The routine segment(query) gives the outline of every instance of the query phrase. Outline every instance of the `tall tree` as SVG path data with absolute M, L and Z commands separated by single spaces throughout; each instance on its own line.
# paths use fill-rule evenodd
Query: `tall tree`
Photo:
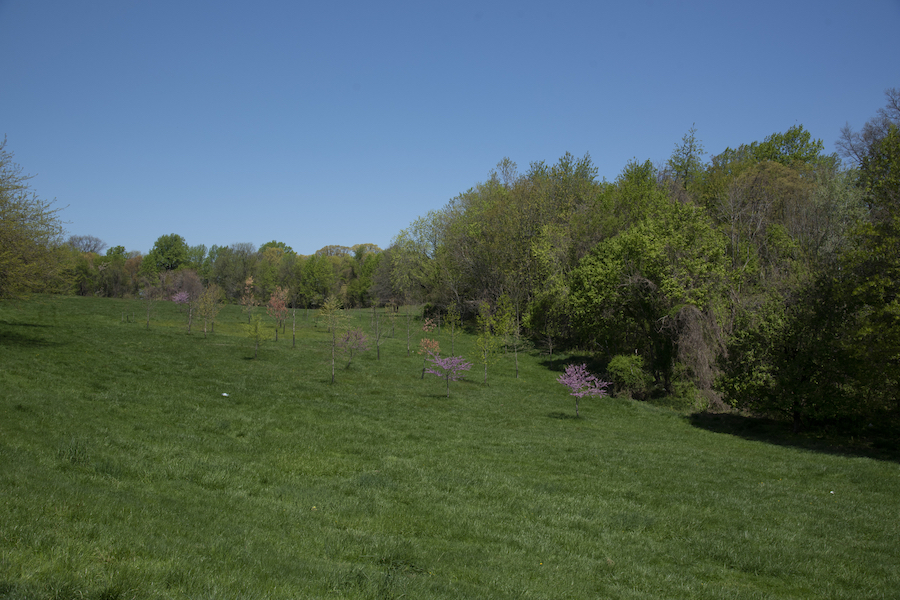
M 31 177 L 23 174 L 20 166 L 13 162 L 13 154 L 6 149 L 6 138 L 0 145 L 0 298 L 18 296 L 50 287 L 61 272 L 63 255 L 57 250 L 61 242 L 62 224 L 52 202 L 41 199 L 30 188 L 29 181 Z
M 572 272 L 570 305 L 581 344 L 608 355 L 641 353 L 654 373 L 657 382 L 670 390 L 680 338 L 688 306 L 696 309 L 695 315 L 714 314 L 725 282 L 725 244 L 700 207 L 667 201 L 658 206 L 656 215 L 597 245 L 594 251 Z
M 887 136 L 892 126 L 900 126 L 900 88 L 890 88 L 885 91 L 886 105 L 878 110 L 876 116 L 866 122 L 860 131 L 855 133 L 848 123 L 841 130 L 841 135 L 836 144 L 839 154 L 844 158 L 849 159 L 857 165 L 861 164 L 878 142 Z
M 151 250 L 144 258 L 142 265 L 142 269 L 145 274 L 154 274 L 166 271 L 173 271 L 186 264 L 189 258 L 188 247 L 183 237 L 174 233 L 160 236 Z
M 667 173 L 680 188 L 686 191 L 694 186 L 702 176 L 704 168 L 703 157 L 705 153 L 704 147 L 696 135 L 696 129 L 693 125 L 688 132 L 683 136 L 681 145 L 677 145 L 666 164 Z
M 65 243 L 82 253 L 88 252 L 98 254 L 107 246 L 107 244 L 95 236 L 87 235 L 71 235 Z

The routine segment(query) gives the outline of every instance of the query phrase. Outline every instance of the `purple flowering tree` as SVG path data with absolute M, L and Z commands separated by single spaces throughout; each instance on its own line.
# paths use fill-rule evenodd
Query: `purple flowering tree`
M 447 396 L 449 399 L 449 385 L 450 381 L 456 381 L 463 376 L 463 372 L 468 370 L 472 367 L 472 363 L 466 363 L 461 356 L 453 356 L 442 358 L 438 355 L 429 353 L 430 357 L 427 359 L 433 366 L 428 368 L 425 372 L 431 374 L 444 378 L 447 386 Z
M 570 394 L 576 398 L 576 417 L 579 417 L 579 399 L 585 396 L 593 396 L 602 397 L 607 395 L 607 389 L 610 383 L 600 380 L 595 376 L 587 371 L 586 364 L 580 365 L 568 365 L 565 370 L 564 374 L 560 375 L 556 381 L 570 388 L 571 392 Z

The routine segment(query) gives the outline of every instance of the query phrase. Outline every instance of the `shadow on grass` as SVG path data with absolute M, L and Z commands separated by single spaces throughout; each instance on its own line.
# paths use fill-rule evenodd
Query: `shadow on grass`
M 563 420 L 580 420 L 581 417 L 570 413 L 566 413 L 555 411 L 548 414 L 548 418 Z
M 57 342 L 33 335 L 43 329 L 47 329 L 51 326 L 41 324 L 0 321 L 0 344 L 9 346 L 36 347 L 45 347 L 58 345 Z
M 733 435 L 744 439 L 829 454 L 864 457 L 900 463 L 900 436 L 888 430 L 880 430 L 861 436 L 829 434 L 814 431 L 805 433 L 794 434 L 789 423 L 766 418 L 724 413 L 695 413 L 685 417 L 691 425 L 712 432 Z
M 605 363 L 602 363 L 592 356 L 575 354 L 571 355 L 559 354 L 558 355 L 548 356 L 540 360 L 540 364 L 549 370 L 560 373 L 564 372 L 567 366 L 573 364 L 586 364 L 589 371 L 600 373 L 605 367 Z

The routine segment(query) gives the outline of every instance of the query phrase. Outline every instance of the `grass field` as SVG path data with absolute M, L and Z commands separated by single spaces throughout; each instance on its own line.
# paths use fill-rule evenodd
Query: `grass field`
M 471 337 L 456 340 L 457 349 L 476 365 L 464 381 L 453 383 L 449 400 L 442 380 L 421 376 L 422 358 L 407 355 L 403 320 L 382 346 L 380 362 L 372 350 L 354 359 L 332 386 L 328 333 L 300 314 L 294 349 L 290 334 L 262 343 L 256 360 L 238 307 L 225 307 L 211 336 L 186 332 L 182 314 L 170 303 L 158 303 L 148 331 L 138 302 L 44 296 L 0 305 L 0 598 L 194 598 L 498 598 L 900 598 L 900 465 L 896 462 L 717 432 L 676 410 L 625 399 L 585 399 L 575 420 L 573 399 L 555 379 L 566 358 L 524 354 L 518 380 L 509 356 L 490 366 L 487 385 L 483 384 Z M 370 311 L 354 312 L 355 323 L 369 329 Z M 446 353 L 450 336 L 437 334 Z

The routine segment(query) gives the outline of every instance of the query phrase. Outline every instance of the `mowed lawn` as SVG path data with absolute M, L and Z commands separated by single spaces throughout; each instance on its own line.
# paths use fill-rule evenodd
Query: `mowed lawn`
M 486 385 L 471 335 L 455 339 L 456 352 L 476 364 L 465 380 L 450 385 L 429 374 L 422 380 L 421 321 L 412 322 L 412 355 L 407 357 L 406 320 L 382 318 L 381 360 L 373 349 L 340 364 L 332 386 L 329 335 L 310 315 L 298 310 L 296 348 L 290 332 L 262 343 L 256 360 L 241 307 L 227 306 L 206 338 L 199 323 L 187 334 L 184 315 L 170 301 L 156 304 L 148 330 L 144 308 L 138 301 L 43 296 L 0 304 L 0 598 L 416 598 L 847 598 L 900 598 L 900 466 L 897 462 L 747 439 L 698 427 L 677 411 L 624 398 L 586 399 L 574 419 L 574 398 L 555 380 L 566 360 L 532 351 L 521 354 L 518 379 L 511 354 L 489 365 Z M 352 311 L 353 323 L 371 332 L 372 311 Z M 446 330 L 434 334 L 447 356 L 451 340 Z

